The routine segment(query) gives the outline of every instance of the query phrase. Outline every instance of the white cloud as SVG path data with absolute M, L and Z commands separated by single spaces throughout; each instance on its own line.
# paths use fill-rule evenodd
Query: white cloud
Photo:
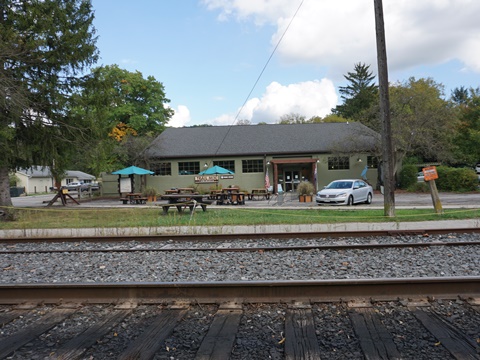
M 201 0 L 207 9 L 218 12 L 220 21 L 252 22 L 257 26 L 269 25 L 275 29 L 270 41 L 272 50 L 285 33 L 275 55 L 283 64 L 294 65 L 312 64 L 316 67 L 326 69 L 325 76 L 332 80 L 310 81 L 288 85 L 272 82 L 261 97 L 248 100 L 237 119 L 247 119 L 253 122 L 276 122 L 283 114 L 298 113 L 307 117 L 328 115 L 338 100 L 332 81 L 344 81 L 343 75 L 352 70 L 355 63 L 361 62 L 371 66 L 371 70 L 376 73 L 377 63 L 374 1 L 342 0 L 305 1 L 290 25 L 291 18 L 302 0 Z M 480 12 L 480 0 L 398 0 L 383 2 L 389 73 L 391 81 L 395 81 L 392 75 L 413 69 L 443 64 L 456 59 L 463 64 L 463 72 L 480 72 L 480 21 L 476 18 Z M 233 125 L 236 114 L 227 114 L 214 119 L 213 125 Z
M 123 59 L 120 61 L 122 64 L 129 65 L 133 65 L 138 63 L 138 61 L 131 59 Z
M 234 17 L 242 21 L 247 20 L 251 18 L 258 25 L 262 25 L 265 23 L 274 23 L 279 17 L 284 16 L 286 12 L 291 13 L 299 5 L 290 0 L 277 0 L 273 1 L 269 0 L 202 0 L 209 10 L 221 10 L 218 19 L 221 21 L 227 21 L 229 18 Z
M 331 108 L 335 107 L 338 100 L 333 83 L 327 79 L 323 79 L 320 81 L 316 80 L 297 83 L 284 86 L 277 82 L 272 82 L 266 89 L 266 91 L 261 98 L 254 98 L 249 100 L 241 111 L 237 119 L 245 119 L 249 120 L 253 123 L 263 122 L 272 123 L 278 122 L 281 116 L 292 113 L 304 115 L 307 119 L 314 116 L 324 116 L 330 113 Z M 223 115 L 212 121 L 216 125 L 233 125 L 235 116 L 231 115 Z
M 174 114 L 170 120 L 167 125 L 173 127 L 182 127 L 189 123 L 191 119 L 190 112 L 187 106 L 182 105 L 178 105 L 176 110 Z
M 440 64 L 456 58 L 471 70 L 480 72 L 480 36 L 480 22 L 477 17 L 480 12 L 480 0 L 424 0 L 420 1 L 398 0 L 396 1 L 384 1 L 384 13 L 389 66 L 390 70 L 404 70 L 415 66 Z M 282 41 L 277 53 L 283 61 L 291 63 L 311 63 L 329 68 L 331 78 L 337 78 L 351 70 L 354 63 L 363 62 L 372 65 L 372 69 L 376 69 L 376 49 L 373 1 L 345 0 L 323 0 L 321 1 L 305 1 Z M 209 10 L 221 11 L 219 17 L 223 20 L 234 18 L 240 21 L 253 20 L 258 26 L 267 23 L 277 27 L 276 33 L 272 36 L 271 43 L 274 47 L 284 32 L 300 2 L 289 0 L 202 0 Z

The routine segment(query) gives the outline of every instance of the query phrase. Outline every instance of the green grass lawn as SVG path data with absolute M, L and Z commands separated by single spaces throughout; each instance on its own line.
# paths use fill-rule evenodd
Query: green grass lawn
M 290 210 L 286 209 L 248 209 L 244 208 L 220 209 L 208 209 L 205 213 L 197 208 L 192 215 L 189 211 L 178 213 L 175 209 L 171 209 L 167 215 L 163 215 L 161 209 L 144 208 L 78 209 L 53 209 L 39 208 L 37 209 L 17 209 L 17 221 L 0 222 L 0 229 L 31 229 L 80 228 L 139 227 L 187 226 L 219 226 L 242 225 L 295 224 L 337 223 L 352 222 L 402 222 L 440 220 L 480 218 L 480 209 L 444 209 L 443 214 L 436 214 L 433 209 L 396 209 L 396 216 L 392 218 L 385 217 L 382 209 L 362 210 L 364 209 L 335 210 L 324 208 Z

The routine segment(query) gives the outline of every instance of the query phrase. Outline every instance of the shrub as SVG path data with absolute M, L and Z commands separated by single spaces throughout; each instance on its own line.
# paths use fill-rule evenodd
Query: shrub
M 425 182 L 415 182 L 413 185 L 409 186 L 407 190 L 411 192 L 418 192 L 425 193 L 430 192 L 430 190 L 429 185 Z
M 479 183 L 477 175 L 473 169 L 465 168 L 455 168 L 442 166 L 437 167 L 437 172 L 439 177 L 436 181 L 437 188 L 441 191 L 474 191 L 478 189 L 478 185 Z
M 402 167 L 402 168 L 399 175 L 399 187 L 403 189 L 407 189 L 412 187 L 413 186 L 417 183 L 417 175 L 418 171 L 416 166 L 411 164 L 407 164 Z
M 153 187 L 148 187 L 144 189 L 143 194 L 145 196 L 149 197 L 153 197 L 158 195 L 158 191 Z
M 10 187 L 14 187 L 18 185 L 17 184 L 20 180 L 16 175 L 12 174 L 13 175 L 9 175 L 9 185 Z
M 304 181 L 300 182 L 297 188 L 299 195 L 313 195 L 314 191 L 315 193 L 315 188 L 313 184 L 308 181 Z

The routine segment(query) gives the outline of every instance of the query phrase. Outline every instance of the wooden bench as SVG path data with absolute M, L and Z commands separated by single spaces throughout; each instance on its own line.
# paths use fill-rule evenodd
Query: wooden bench
M 179 213 L 183 212 L 183 209 L 187 207 L 189 208 L 190 212 L 192 212 L 196 206 L 200 206 L 204 212 L 207 210 L 207 206 L 211 204 L 211 202 L 201 202 L 203 203 L 190 201 L 189 202 L 178 204 L 180 203 L 174 203 L 164 204 L 160 205 L 162 206 L 163 214 L 168 214 L 168 210 L 172 207 L 176 207 Z
M 123 204 L 128 204 L 132 202 L 130 201 L 134 201 L 137 204 L 146 204 L 148 198 L 144 197 L 141 197 L 137 198 L 132 198 L 134 199 L 126 198 L 120 198 L 119 201 L 122 201 Z
M 249 200 L 256 200 L 255 198 L 257 198 L 257 200 L 265 199 L 265 200 L 269 200 L 270 196 L 270 193 L 249 193 L 248 196 Z
M 217 194 L 221 193 L 223 191 L 219 190 L 214 190 L 210 191 L 210 193 L 208 197 L 208 199 L 212 200 L 216 200 L 217 196 Z

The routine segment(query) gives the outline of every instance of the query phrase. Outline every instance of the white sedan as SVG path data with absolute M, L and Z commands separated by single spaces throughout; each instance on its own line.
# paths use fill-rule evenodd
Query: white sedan
M 362 203 L 371 204 L 373 197 L 373 188 L 363 180 L 357 179 L 347 179 L 343 180 L 336 180 L 332 182 L 322 190 L 319 191 L 316 196 L 316 200 L 317 204 L 352 205 L 358 203 Z
M 422 182 L 426 181 L 424 179 L 424 175 L 423 171 L 421 171 L 417 173 L 417 182 Z

